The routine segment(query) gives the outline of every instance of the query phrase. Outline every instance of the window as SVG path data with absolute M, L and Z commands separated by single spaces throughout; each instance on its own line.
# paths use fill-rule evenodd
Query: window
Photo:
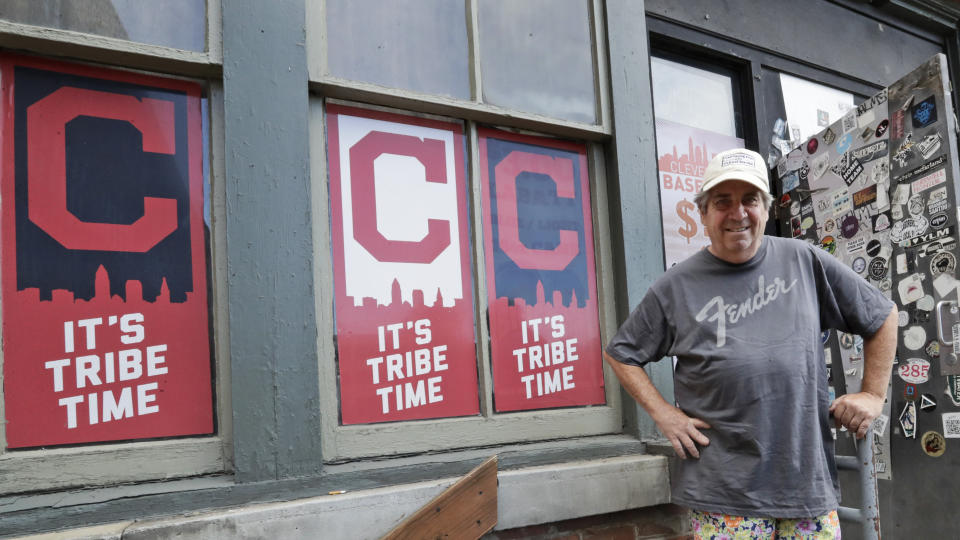
M 500 0 L 375 3 L 368 1 L 308 0 L 308 58 L 314 89 L 328 96 L 366 101 L 448 115 L 455 110 L 460 117 L 551 132 L 560 129 L 577 136 L 593 138 L 609 132 L 604 78 L 606 62 L 598 35 L 602 35 L 600 4 L 594 0 L 510 2 Z M 378 17 L 367 16 L 374 8 L 378 11 Z M 381 15 L 385 8 L 390 16 Z
M 212 306 L 224 303 L 223 270 L 222 231 L 213 225 L 223 218 L 221 188 L 222 156 L 211 150 L 222 137 L 222 89 L 217 84 L 0 52 L 4 87 L 7 145 L 1 158 L 4 232 L 1 247 L 7 265 L 2 268 L 4 343 L 0 407 L 0 493 L 8 494 L 191 476 L 225 471 L 230 460 L 229 390 L 219 383 L 229 377 L 229 363 L 213 361 L 224 356 L 225 316 Z M 51 47 L 85 52 L 79 56 L 117 60 L 126 46 L 78 31 L 108 32 L 90 25 L 111 20 L 98 11 L 61 9 L 35 2 L 6 4 L 0 11 L 0 33 L 21 37 L 39 53 Z M 214 55 L 139 45 L 137 54 L 122 57 L 133 64 L 180 63 L 182 72 L 203 71 Z M 21 22 L 69 27 L 69 31 L 45 30 L 48 41 L 33 42 L 37 30 Z M 190 15 L 199 19 L 202 51 L 209 7 L 202 3 Z M 122 17 L 133 40 L 150 40 L 132 29 L 137 26 Z M 103 9 L 129 10 L 124 2 L 96 4 Z

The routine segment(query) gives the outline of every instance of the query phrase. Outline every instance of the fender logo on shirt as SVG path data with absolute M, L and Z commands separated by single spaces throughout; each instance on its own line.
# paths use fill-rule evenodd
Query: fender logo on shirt
M 716 296 L 709 301 L 705 305 L 696 316 L 696 322 L 717 322 L 717 347 L 723 347 L 726 340 L 726 326 L 728 322 L 732 325 L 737 323 L 741 318 L 759 311 L 764 307 L 775 300 L 781 295 L 792 290 L 797 281 L 795 278 L 788 286 L 781 277 L 776 277 L 771 285 L 764 287 L 764 276 L 761 275 L 758 280 L 758 292 L 738 303 L 727 304 L 722 296 Z

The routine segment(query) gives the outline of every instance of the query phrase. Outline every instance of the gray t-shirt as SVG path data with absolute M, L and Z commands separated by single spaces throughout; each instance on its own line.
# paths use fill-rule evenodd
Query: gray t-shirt
M 717 258 L 704 249 L 667 271 L 649 291 L 606 348 L 609 355 L 623 363 L 641 366 L 669 355 L 678 357 L 674 375 L 676 402 L 687 415 L 705 420 L 713 428 L 703 430 L 711 444 L 700 449 L 700 459 L 680 460 L 673 481 L 673 502 L 698 510 L 754 517 L 813 517 L 835 510 L 839 501 L 834 456 L 822 330 L 830 328 L 870 337 L 878 330 L 894 306 L 882 293 L 826 252 L 803 241 L 765 236 L 756 255 L 746 263 L 732 264 Z

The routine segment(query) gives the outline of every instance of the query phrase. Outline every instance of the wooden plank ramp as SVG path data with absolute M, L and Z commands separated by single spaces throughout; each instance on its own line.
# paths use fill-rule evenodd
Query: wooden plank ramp
M 385 540 L 462 539 L 477 539 L 493 529 L 497 522 L 497 456 L 493 455 L 416 512 L 404 520 L 381 538 Z

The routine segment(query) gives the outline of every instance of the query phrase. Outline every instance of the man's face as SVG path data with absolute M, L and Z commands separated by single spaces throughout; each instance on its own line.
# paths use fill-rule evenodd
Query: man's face
M 710 252 L 717 257 L 730 263 L 740 263 L 748 261 L 759 249 L 768 216 L 767 209 L 764 208 L 762 195 L 758 188 L 745 182 L 737 180 L 730 180 L 722 183 L 711 189 L 711 196 L 705 212 L 701 214 L 701 220 L 711 240 Z

